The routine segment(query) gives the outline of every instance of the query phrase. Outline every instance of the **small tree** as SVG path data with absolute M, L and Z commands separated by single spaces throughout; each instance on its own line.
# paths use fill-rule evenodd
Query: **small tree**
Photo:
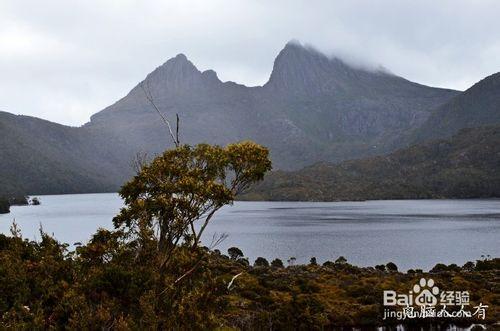
M 397 272 L 398 270 L 398 268 L 396 264 L 392 262 L 390 262 L 386 264 L 386 267 L 388 271 L 393 272 Z
M 243 258 L 244 255 L 242 251 L 237 247 L 232 247 L 228 249 L 228 254 L 230 258 L 234 260 L 239 260 L 237 259 Z
M 468 271 L 473 271 L 475 268 L 475 263 L 470 261 L 468 262 L 466 262 L 462 267 L 463 270 Z
M 310 261 L 310 265 L 314 265 L 314 266 L 318 265 L 317 262 L 317 261 L 316 257 L 311 257 Z
M 448 267 L 444 264 L 442 263 L 438 263 L 428 272 L 433 273 L 439 273 L 448 271 Z
M 331 261 L 328 260 L 326 261 L 321 265 L 324 267 L 333 268 L 335 267 L 335 263 Z
M 249 258 L 239 258 L 238 260 L 238 264 L 239 263 L 244 266 L 249 266 L 250 264 L 249 260 L 247 259 Z
M 179 146 L 154 159 L 150 164 L 144 165 L 138 174 L 121 188 L 120 193 L 126 205 L 113 220 L 115 227 L 128 229 L 131 234 L 146 230 L 152 233 L 158 244 L 160 271 L 166 267 L 175 251 L 181 243 L 193 250 L 197 248 L 204 230 L 218 210 L 225 205 L 232 203 L 237 195 L 246 189 L 253 183 L 263 179 L 264 174 L 271 169 L 268 150 L 254 142 L 246 141 L 222 147 L 216 145 L 200 144 L 194 147 L 186 145 Z
M 335 263 L 338 264 L 345 264 L 347 263 L 347 259 L 345 257 L 341 256 L 340 257 L 336 259 Z
M 271 266 L 275 268 L 283 268 L 284 266 L 284 265 L 281 259 L 275 258 L 277 259 L 275 259 L 271 262 Z
M 259 257 L 255 260 L 254 265 L 256 267 L 269 267 L 269 263 L 266 259 L 262 257 Z

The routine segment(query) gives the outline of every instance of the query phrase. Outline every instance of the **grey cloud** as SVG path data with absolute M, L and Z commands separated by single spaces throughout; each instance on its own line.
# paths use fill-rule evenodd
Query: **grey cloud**
M 427 85 L 464 89 L 500 68 L 500 41 L 498 37 L 500 5 L 497 1 L 365 1 L 190 1 L 105 1 L 91 0 L 79 2 L 5 0 L 0 5 L 0 110 L 37 116 L 65 124 L 80 125 L 88 120 L 89 116 L 120 98 L 150 71 L 177 53 L 185 53 L 201 70 L 214 69 L 222 80 L 231 80 L 248 85 L 264 84 L 271 71 L 274 58 L 288 40 L 297 39 L 331 55 L 339 56 L 359 65 L 374 67 L 381 65 L 398 75 Z

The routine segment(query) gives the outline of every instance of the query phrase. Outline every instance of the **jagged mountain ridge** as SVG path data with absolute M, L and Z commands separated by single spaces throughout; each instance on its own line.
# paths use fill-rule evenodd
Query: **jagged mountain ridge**
M 206 142 L 223 144 L 242 139 L 251 139 L 270 147 L 274 165 L 281 169 L 295 169 L 319 161 L 338 161 L 360 156 L 380 154 L 386 152 L 386 144 L 398 139 L 401 132 L 417 127 L 426 120 L 432 109 L 443 104 L 460 92 L 449 90 L 432 88 L 414 83 L 384 71 L 370 71 L 349 66 L 337 58 L 330 58 L 312 49 L 290 42 L 276 58 L 270 80 L 263 87 L 248 87 L 231 82 L 221 82 L 212 70 L 201 72 L 182 54 L 171 59 L 148 75 L 145 80 L 158 106 L 171 119 L 178 113 L 181 119 L 181 133 L 184 143 Z M 138 85 L 126 96 L 113 105 L 94 115 L 86 126 L 111 131 L 118 136 L 123 137 L 137 149 L 158 152 L 164 149 L 169 142 L 162 123 L 144 96 L 144 92 Z

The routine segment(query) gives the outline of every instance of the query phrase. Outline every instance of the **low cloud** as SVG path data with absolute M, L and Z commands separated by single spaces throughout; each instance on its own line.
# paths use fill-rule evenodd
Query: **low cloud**
M 94 113 L 122 97 L 151 70 L 178 53 L 185 53 L 201 70 L 214 69 L 222 80 L 230 80 L 249 85 L 261 85 L 268 79 L 275 57 L 288 40 L 297 39 L 313 46 L 323 52 L 369 68 L 377 68 L 381 65 L 396 74 L 417 82 L 434 86 L 464 89 L 500 68 L 500 41 L 497 37 L 500 25 L 497 15 L 500 10 L 500 3 L 496 1 L 473 2 L 464 0 L 435 2 L 371 1 L 229 1 L 110 1 L 89 0 L 84 2 L 7 0 L 0 3 L 0 110 L 35 116 L 70 125 L 82 125 Z

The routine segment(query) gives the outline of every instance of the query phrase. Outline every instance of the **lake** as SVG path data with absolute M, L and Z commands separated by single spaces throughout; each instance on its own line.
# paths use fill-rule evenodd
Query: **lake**
M 206 231 L 203 241 L 208 244 L 214 233 L 226 233 L 229 237 L 217 248 L 224 252 L 231 246 L 238 246 L 252 262 L 259 255 L 270 260 L 277 257 L 286 262 L 291 256 L 296 257 L 298 263 L 306 263 L 313 255 L 321 262 L 344 256 L 350 263 L 361 266 L 371 266 L 392 261 L 402 270 L 417 268 L 428 270 L 438 263 L 455 263 L 461 265 L 467 261 L 480 259 L 482 254 L 500 258 L 500 200 L 395 200 L 390 201 L 342 202 L 237 202 L 220 210 Z M 7 233 L 13 220 L 20 226 L 24 237 L 32 239 L 40 238 L 39 229 L 41 224 L 45 232 L 52 233 L 60 240 L 68 243 L 85 242 L 98 227 L 112 228 L 112 219 L 123 205 L 117 194 L 79 194 L 67 195 L 40 196 L 42 206 L 13 206 L 10 214 L 0 215 L 0 232 Z

